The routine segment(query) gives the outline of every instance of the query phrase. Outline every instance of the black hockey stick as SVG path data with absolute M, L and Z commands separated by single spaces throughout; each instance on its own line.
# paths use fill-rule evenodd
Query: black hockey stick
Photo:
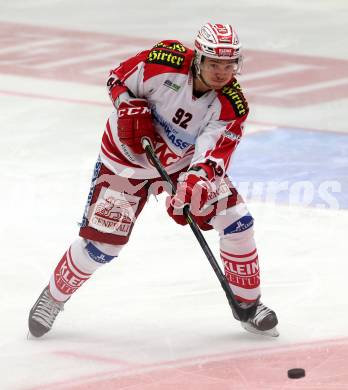
M 193 218 L 189 210 L 188 206 L 185 206 L 183 211 L 187 221 L 191 229 L 196 237 L 208 260 L 220 282 L 228 300 L 230 306 L 232 310 L 242 322 L 246 322 L 254 313 L 256 309 L 257 302 L 253 305 L 247 308 L 242 308 L 237 302 L 234 294 L 219 265 L 205 239 L 199 227 Z M 156 155 L 149 141 L 145 137 L 142 141 L 142 145 L 149 159 L 155 167 L 163 180 L 169 183 L 172 188 L 173 193 L 175 193 L 176 189 L 174 184 L 170 177 Z

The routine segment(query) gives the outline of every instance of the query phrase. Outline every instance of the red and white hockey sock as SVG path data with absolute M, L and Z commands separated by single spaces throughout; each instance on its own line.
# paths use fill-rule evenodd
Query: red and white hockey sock
M 254 241 L 253 219 L 244 203 L 238 203 L 237 205 L 226 209 L 224 213 L 220 213 L 212 219 L 212 225 L 220 233 L 220 255 L 224 265 L 225 276 L 229 283 L 233 293 L 239 301 L 249 303 L 256 301 L 260 295 L 260 277 L 258 257 L 255 240 Z
M 226 279 L 227 279 L 233 292 L 238 300 L 242 302 L 253 302 L 260 296 L 260 274 L 258 256 L 255 242 L 250 230 L 249 231 L 223 236 L 220 241 L 220 255 L 224 265 Z
M 116 246 L 88 241 L 80 238 L 73 242 L 56 267 L 51 277 L 49 285 L 51 296 L 58 301 L 64 302 L 86 281 L 90 278 L 93 273 L 104 264 L 107 263 L 117 256 L 123 246 Z M 106 248 L 108 254 L 104 252 Z

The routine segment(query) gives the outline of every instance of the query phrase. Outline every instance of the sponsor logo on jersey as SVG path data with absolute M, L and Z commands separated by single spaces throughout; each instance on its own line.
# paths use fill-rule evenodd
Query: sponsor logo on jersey
M 224 86 L 221 91 L 224 96 L 226 96 L 229 101 L 233 107 L 236 114 L 236 115 L 240 117 L 247 113 L 248 109 L 247 103 L 246 102 L 242 95 L 237 88 L 235 88 L 228 86 Z
M 242 232 L 248 229 L 252 226 L 253 226 L 253 218 L 248 212 L 248 214 L 242 217 L 224 229 L 224 234 L 230 234 Z
M 162 137 L 158 134 L 156 134 L 156 143 L 155 152 L 163 166 L 166 167 L 178 161 L 181 157 L 179 156 L 169 148 L 167 144 Z
M 176 92 L 182 87 L 174 83 L 169 80 L 166 80 L 164 83 L 164 85 L 168 87 Z
M 93 208 L 89 221 L 89 225 L 99 231 L 110 233 L 122 236 L 127 236 L 135 219 L 135 215 L 139 202 L 139 197 L 112 190 L 104 187 L 101 191 L 100 195 Z
M 181 43 L 176 41 L 177 42 L 173 42 L 169 45 L 167 45 L 163 42 L 160 42 L 153 47 L 155 48 L 161 48 L 161 47 L 169 49 L 182 53 L 186 53 L 187 51 L 187 50 Z
M 225 130 L 224 135 L 227 138 L 233 141 L 239 142 L 241 138 L 241 136 L 231 132 L 229 130 Z
M 163 65 L 166 65 L 174 68 L 179 69 L 181 68 L 184 62 L 185 58 L 183 55 L 179 54 L 174 54 L 171 52 L 164 50 L 158 50 L 154 49 L 149 52 L 146 62 L 151 63 Z
M 187 148 L 192 144 L 184 140 L 178 136 L 177 132 L 164 118 L 159 115 L 155 109 L 153 109 L 152 112 L 154 120 L 164 129 L 166 135 L 168 140 L 170 141 L 172 145 L 182 150 L 186 149 Z

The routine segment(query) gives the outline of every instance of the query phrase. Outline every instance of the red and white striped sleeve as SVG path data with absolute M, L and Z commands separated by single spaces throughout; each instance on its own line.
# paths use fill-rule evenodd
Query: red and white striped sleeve
M 130 96 L 137 97 L 142 97 L 143 91 L 142 92 L 143 78 L 143 70 L 145 61 L 149 52 L 150 51 L 146 50 L 131 58 L 123 62 L 115 69 L 111 70 L 107 82 L 107 86 L 109 95 L 113 105 L 117 105 L 117 100 L 120 95 L 127 92 Z

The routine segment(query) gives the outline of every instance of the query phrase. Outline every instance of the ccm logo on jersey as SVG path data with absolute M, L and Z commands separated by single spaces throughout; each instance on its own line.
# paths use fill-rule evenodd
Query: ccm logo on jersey
M 182 67 L 182 65 L 184 62 L 185 57 L 179 54 L 174 54 L 165 50 L 153 50 L 148 54 L 147 61 L 149 63 L 153 63 L 163 65 L 167 65 L 171 67 L 176 68 L 178 69 Z
M 118 117 L 122 117 L 126 115 L 132 116 L 130 115 L 144 114 L 148 113 L 151 114 L 151 111 L 149 107 L 126 107 L 128 108 L 119 109 L 118 112 Z

